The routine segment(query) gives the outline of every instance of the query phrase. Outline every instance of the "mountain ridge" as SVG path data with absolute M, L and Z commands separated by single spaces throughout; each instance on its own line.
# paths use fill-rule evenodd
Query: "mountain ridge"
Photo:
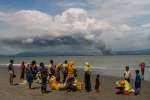
M 111 53 L 107 54 L 103 54 L 96 52 L 86 52 L 88 51 L 84 52 L 83 51 L 81 52 L 71 52 L 73 51 L 67 52 L 57 52 L 55 51 L 51 52 L 45 51 L 47 52 L 28 52 L 30 51 L 26 52 L 22 52 L 15 54 L 8 55 L 10 54 L 6 55 L 0 55 L 0 57 L 14 56 L 15 57 L 25 57 L 40 56 L 95 56 L 110 55 L 150 55 L 150 49 L 142 49 L 140 50 L 125 51 L 111 51 Z

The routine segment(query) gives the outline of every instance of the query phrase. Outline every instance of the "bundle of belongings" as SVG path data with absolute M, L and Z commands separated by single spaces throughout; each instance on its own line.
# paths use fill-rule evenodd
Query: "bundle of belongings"
M 131 85 L 127 80 L 120 80 L 116 82 L 115 85 L 115 92 L 116 94 L 120 94 L 129 95 L 134 92 L 134 90 Z
M 83 89 L 83 85 L 80 79 L 78 78 L 71 77 L 67 79 L 65 83 L 60 83 L 56 81 L 56 78 L 53 74 L 50 78 L 49 76 L 49 80 L 48 84 L 49 82 L 49 87 L 53 90 L 61 90 L 76 91 L 81 91 Z
M 64 84 L 60 83 L 59 84 L 56 80 L 56 78 L 53 74 L 50 78 L 49 76 L 49 87 L 53 90 L 57 90 L 64 89 L 65 88 Z

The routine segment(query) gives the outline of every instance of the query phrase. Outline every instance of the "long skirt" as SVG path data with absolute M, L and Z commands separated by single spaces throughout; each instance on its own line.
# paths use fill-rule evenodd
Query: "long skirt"
M 42 93 L 46 92 L 47 90 L 47 77 L 43 77 L 42 80 L 41 89 Z
M 60 71 L 60 81 L 62 84 L 64 79 L 64 75 L 63 71 Z
M 25 73 L 23 70 L 21 73 L 20 79 L 23 79 L 24 81 Z
M 143 81 L 144 79 L 144 70 L 145 72 L 144 68 L 141 68 L 141 77 Z
M 33 75 L 31 74 L 27 74 L 26 77 L 28 83 L 30 88 L 31 88 L 31 87 L 33 80 Z
M 85 72 L 84 76 L 85 86 L 86 91 L 90 92 L 91 90 L 91 81 L 90 76 L 91 78 L 90 74 Z
M 56 73 L 56 81 L 59 82 L 60 82 L 60 72 L 58 70 Z
M 63 84 L 64 83 L 66 82 L 67 75 L 68 74 L 64 72 Z

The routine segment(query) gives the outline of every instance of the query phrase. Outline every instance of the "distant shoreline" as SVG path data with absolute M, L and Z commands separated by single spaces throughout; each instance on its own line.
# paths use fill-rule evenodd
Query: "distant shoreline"
M 70 57 L 77 56 L 75 57 L 80 57 L 84 56 L 82 57 L 87 56 L 96 56 L 94 57 L 99 56 L 133 56 L 131 55 L 135 56 L 142 55 L 143 56 L 150 55 L 150 54 L 113 54 L 111 55 L 38 55 L 34 56 L 36 55 L 32 56 L 33 55 L 29 56 L 23 56 L 9 55 L 0 55 L 0 57 L 60 57 L 58 56 L 65 57 Z

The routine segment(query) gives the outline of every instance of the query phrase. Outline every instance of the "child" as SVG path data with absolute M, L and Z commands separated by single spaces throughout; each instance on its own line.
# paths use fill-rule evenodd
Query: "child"
M 134 71 L 136 72 L 135 83 L 135 95 L 138 95 L 140 93 L 141 83 L 141 78 L 139 72 L 139 70 Z
M 95 86 L 95 88 L 96 92 L 100 92 L 99 87 L 100 89 L 100 82 L 99 77 L 101 76 L 97 75 L 96 74 Z
M 124 79 L 128 81 L 130 84 L 131 74 L 131 73 L 129 69 L 129 66 L 126 66 L 124 74 Z
M 143 81 L 144 79 L 144 75 L 145 67 L 145 63 L 144 62 L 139 65 L 141 69 L 141 74 L 142 76 L 141 75 Z

